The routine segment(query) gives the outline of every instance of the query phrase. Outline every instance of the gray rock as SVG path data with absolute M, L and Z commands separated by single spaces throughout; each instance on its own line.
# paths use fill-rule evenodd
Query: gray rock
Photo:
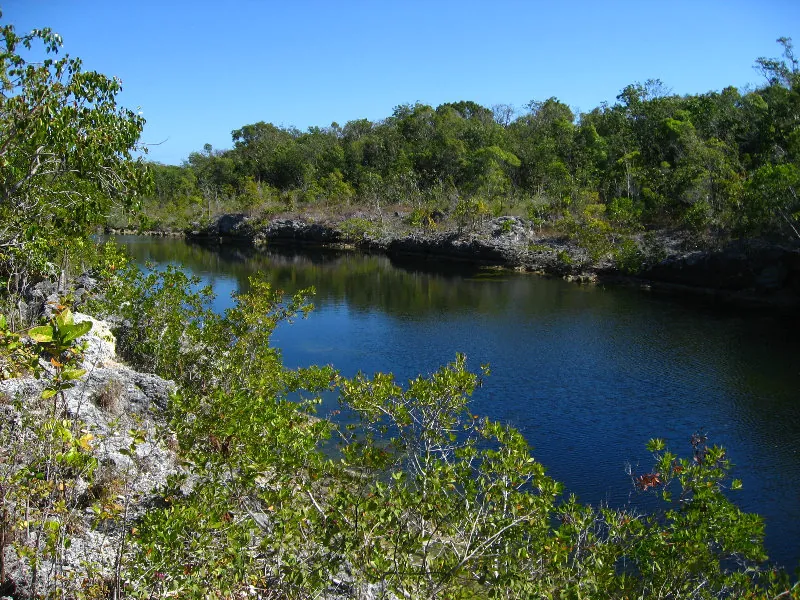
M 74 313 L 74 319 L 76 323 L 86 322 L 87 321 L 92 323 L 92 329 L 78 341 L 87 342 L 87 348 L 84 353 L 84 357 L 82 363 L 82 368 L 89 368 L 101 366 L 107 363 L 116 361 L 116 340 L 107 322 L 95 318 L 81 313 Z
M 215 225 L 218 235 L 223 236 L 230 236 L 242 232 L 246 227 L 248 218 L 246 214 L 238 213 L 236 214 L 227 214 L 220 216 L 217 220 Z
M 93 435 L 89 442 L 103 472 L 109 481 L 123 482 L 116 500 L 127 504 L 127 518 L 132 519 L 144 513 L 166 483 L 168 477 L 180 470 L 173 447 L 172 435 L 164 426 L 162 413 L 176 384 L 151 374 L 141 373 L 119 363 L 114 350 L 114 339 L 104 322 L 83 314 L 75 314 L 76 322 L 91 321 L 94 327 L 80 340 L 88 343 L 82 366 L 88 372 L 60 397 L 55 398 L 56 406 L 63 406 L 66 418 L 83 423 L 82 430 Z M 88 574 L 87 567 L 106 575 L 112 574 L 121 538 L 121 524 L 104 522 L 102 530 L 95 528 L 94 515 L 88 510 L 80 527 L 73 526 L 70 535 L 70 543 L 57 565 L 44 560 L 40 569 L 44 585 L 54 582 L 44 579 L 70 574 L 64 581 L 80 582 Z M 19 411 L 16 404 L 0 404 L 0 420 L 10 428 L 12 435 L 20 435 L 25 424 L 21 414 L 44 416 L 52 410 L 52 400 L 42 401 L 41 395 L 47 384 L 47 379 L 20 378 L 0 381 L 0 393 L 23 404 L 23 411 Z M 29 566 L 9 548 L 5 554 L 7 575 L 15 586 L 15 594 L 25 595 L 30 576 Z M 79 478 L 76 482 L 76 496 L 90 493 L 89 484 Z M 145 442 L 135 443 L 133 431 L 142 432 Z
M 96 289 L 98 284 L 97 280 L 93 278 L 87 274 L 81 274 L 75 281 L 76 286 L 84 289 L 89 292 L 90 292 Z

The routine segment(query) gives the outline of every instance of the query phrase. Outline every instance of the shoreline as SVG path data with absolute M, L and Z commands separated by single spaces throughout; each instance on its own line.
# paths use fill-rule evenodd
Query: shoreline
M 800 248 L 798 244 L 782 245 L 758 239 L 733 241 L 716 248 L 697 249 L 677 232 L 654 232 L 658 246 L 658 255 L 644 256 L 641 271 L 626 274 L 609 255 L 595 261 L 574 241 L 562 235 L 542 234 L 521 218 L 501 216 L 484 223 L 478 231 L 462 232 L 436 229 L 404 231 L 386 227 L 381 230 L 366 227 L 372 224 L 360 218 L 360 230 L 347 229 L 348 220 L 325 222 L 303 219 L 276 219 L 260 222 L 243 214 L 227 214 L 219 217 L 207 227 L 186 231 L 142 232 L 113 229 L 111 233 L 185 238 L 188 242 L 208 247 L 234 245 L 250 247 L 257 251 L 268 246 L 293 246 L 378 253 L 391 257 L 411 257 L 423 260 L 444 260 L 560 278 L 582 284 L 623 285 L 663 293 L 704 297 L 725 306 L 759 310 L 769 309 L 789 313 L 800 308 Z

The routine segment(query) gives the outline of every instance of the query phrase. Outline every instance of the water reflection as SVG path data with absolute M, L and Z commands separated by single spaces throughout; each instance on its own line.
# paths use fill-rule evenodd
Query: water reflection
M 247 287 L 247 278 L 257 272 L 288 294 L 314 285 L 316 310 L 310 318 L 277 330 L 274 339 L 289 367 L 330 362 L 348 376 L 358 371 L 393 371 L 400 380 L 429 372 L 453 358 L 457 351 L 466 352 L 472 367 L 491 362 L 493 374 L 474 398 L 474 411 L 517 426 L 536 449 L 534 453 L 556 478 L 587 503 L 639 501 L 624 470 L 626 461 L 646 470 L 652 461 L 643 448 L 649 437 L 665 437 L 676 451 L 687 452 L 689 436 L 696 431 L 707 431 L 712 441 L 726 446 L 746 489 L 734 497 L 743 508 L 763 514 L 767 522 L 767 548 L 774 559 L 793 568 L 800 559 L 800 377 L 800 331 L 795 324 L 766 316 L 728 312 L 690 300 L 665 297 L 636 290 L 581 286 L 522 274 L 478 269 L 465 264 L 391 260 L 385 256 L 274 248 L 258 253 L 234 246 L 212 251 L 175 239 L 119 238 L 140 261 L 181 263 L 215 287 L 219 295 L 215 308 L 220 311 L 229 305 L 229 292 Z

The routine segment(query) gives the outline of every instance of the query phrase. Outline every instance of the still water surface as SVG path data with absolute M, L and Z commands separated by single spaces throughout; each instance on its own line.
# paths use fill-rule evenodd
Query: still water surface
M 215 310 L 227 308 L 233 291 L 247 288 L 247 277 L 259 271 L 288 294 L 314 285 L 316 309 L 308 319 L 279 327 L 273 338 L 289 367 L 331 363 L 345 375 L 391 370 L 400 381 L 431 372 L 463 351 L 473 370 L 488 362 L 493 372 L 474 396 L 472 411 L 520 428 L 551 475 L 585 503 L 640 504 L 644 501 L 632 486 L 625 465 L 645 473 L 653 463 L 644 446 L 651 437 L 665 437 L 672 450 L 688 456 L 692 432 L 707 432 L 711 443 L 725 445 L 745 488 L 731 497 L 743 508 L 765 516 L 769 557 L 793 570 L 800 562 L 800 326 L 784 317 L 727 310 L 706 304 L 631 289 L 584 286 L 533 276 L 434 262 L 395 262 L 386 257 L 346 253 L 277 249 L 255 254 L 234 247 L 212 252 L 177 239 L 118 237 L 140 263 L 182 264 L 216 289 Z

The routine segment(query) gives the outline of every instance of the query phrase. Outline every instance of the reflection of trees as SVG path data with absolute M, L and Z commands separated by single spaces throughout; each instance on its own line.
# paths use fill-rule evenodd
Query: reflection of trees
M 123 236 L 118 239 L 139 262 L 180 263 L 195 273 L 212 277 L 222 273 L 237 280 L 240 289 L 246 289 L 248 277 L 257 273 L 263 274 L 272 285 L 289 293 L 313 286 L 317 292 L 313 302 L 321 306 L 331 302 L 346 302 L 352 310 L 369 311 L 377 308 L 393 315 L 402 315 L 408 318 L 421 318 L 444 311 L 455 312 L 468 309 L 481 314 L 498 314 L 512 309 L 536 312 L 539 305 L 553 306 L 566 299 L 580 300 L 580 295 L 562 295 L 564 283 L 557 281 L 542 281 L 542 285 L 531 285 L 531 276 L 483 269 L 462 263 L 442 262 L 404 258 L 391 260 L 385 256 L 343 251 L 285 247 L 273 247 L 260 251 L 245 247 L 229 245 L 211 249 L 176 239 L 127 237 Z
M 786 333 L 786 328 L 769 319 L 749 319 L 721 313 L 718 307 L 705 307 L 692 298 L 680 299 L 661 296 L 644 298 L 637 290 L 578 286 L 528 275 L 481 269 L 462 263 L 409 258 L 390 259 L 385 256 L 311 248 L 273 247 L 258 252 L 248 247 L 229 245 L 211 249 L 172 238 L 121 237 L 117 239 L 141 262 L 180 263 L 211 281 L 218 276 L 235 280 L 240 289 L 246 289 L 248 277 L 260 272 L 272 285 L 288 293 L 314 286 L 317 292 L 313 302 L 322 307 L 332 303 L 346 303 L 351 310 L 368 312 L 377 310 L 407 319 L 425 319 L 433 316 L 463 312 L 473 315 L 503 315 L 525 329 L 524 323 L 538 321 L 541 329 L 581 336 L 583 349 L 594 348 L 607 364 L 614 361 L 641 374 L 684 381 L 696 377 L 703 380 L 710 373 L 739 390 L 769 390 L 770 398 L 783 396 L 787 374 L 792 372 L 789 357 L 796 355 L 797 337 Z M 670 361 L 676 369 L 663 371 L 664 361 Z M 777 353 L 770 359 L 767 346 L 773 346 Z M 767 332 L 769 341 L 757 341 Z

